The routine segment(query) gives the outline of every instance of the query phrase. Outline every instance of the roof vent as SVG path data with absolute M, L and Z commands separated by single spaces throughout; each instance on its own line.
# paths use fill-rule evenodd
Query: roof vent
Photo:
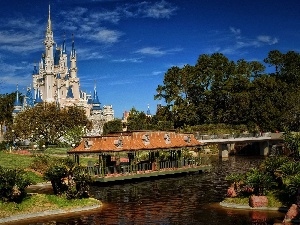
M 164 136 L 164 139 L 166 144 L 170 144 L 171 142 L 170 135 L 166 133 Z
M 122 139 L 119 138 L 119 139 L 114 140 L 114 145 L 119 148 L 123 147 L 123 143 Z
M 145 145 L 150 144 L 150 138 L 149 134 L 144 134 L 142 137 L 142 139 Z
M 93 141 L 87 140 L 84 142 L 84 148 L 89 148 L 93 145 Z
M 184 139 L 185 142 L 190 143 L 191 142 L 191 138 L 190 135 L 185 135 L 183 139 Z

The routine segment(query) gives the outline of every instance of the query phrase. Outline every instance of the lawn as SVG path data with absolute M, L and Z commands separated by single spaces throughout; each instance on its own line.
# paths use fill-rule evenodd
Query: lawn
M 0 218 L 2 218 L 20 214 L 36 213 L 38 212 L 50 210 L 61 209 L 68 210 L 81 207 L 88 206 L 99 205 L 102 203 L 95 199 L 91 198 L 77 199 L 69 200 L 62 196 L 49 195 L 43 194 L 36 194 L 34 195 L 30 195 L 24 199 L 21 203 L 16 203 L 10 202 L 8 203 L 0 201 Z
M 29 168 L 33 160 L 33 156 L 31 155 L 27 155 L 15 154 L 4 151 L 0 151 L 0 164 L 2 167 L 9 168 L 14 169 L 12 168 L 17 168 L 24 169 Z

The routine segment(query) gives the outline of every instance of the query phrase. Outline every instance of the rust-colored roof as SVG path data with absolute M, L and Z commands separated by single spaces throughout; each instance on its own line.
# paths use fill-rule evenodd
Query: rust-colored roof
M 198 141 L 196 140 L 193 134 L 187 134 L 171 132 L 161 131 L 141 131 L 137 132 L 128 132 L 111 135 L 103 136 L 88 137 L 84 137 L 81 143 L 77 147 L 67 152 L 71 154 L 76 153 L 99 153 L 108 152 L 131 151 L 147 150 L 168 149 L 173 149 L 187 147 L 197 147 L 203 145 Z

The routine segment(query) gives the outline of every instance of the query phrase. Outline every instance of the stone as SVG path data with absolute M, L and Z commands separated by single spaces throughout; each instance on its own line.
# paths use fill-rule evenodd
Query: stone
M 252 195 L 251 197 L 250 195 L 249 202 L 249 206 L 253 208 L 262 207 L 267 207 L 268 203 L 268 200 L 266 196 L 258 196 Z
M 299 213 L 299 210 L 297 205 L 296 204 L 292 204 L 292 205 L 289 209 L 285 216 L 285 219 L 283 220 L 291 220 L 297 217 Z
M 227 192 L 227 196 L 230 197 L 236 197 L 237 195 L 237 194 L 233 186 L 232 186 L 228 188 Z

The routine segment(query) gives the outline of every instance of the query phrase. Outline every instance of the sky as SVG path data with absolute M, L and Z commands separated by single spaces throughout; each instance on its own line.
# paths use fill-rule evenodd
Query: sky
M 200 55 L 205 54 L 222 53 L 231 60 L 243 59 L 250 61 L 256 60 L 262 62 L 270 50 L 278 50 L 284 53 L 291 50 L 300 52 L 300 0 L 294 0 L 183 0 L 52 0 L 48 1 L 40 0 L 10 0 L 0 2 L 0 94 L 15 92 L 18 83 L 19 91 L 25 94 L 25 89 L 32 84 L 32 72 L 35 63 L 39 62 L 45 49 L 43 43 L 48 17 L 48 8 L 50 2 L 52 27 L 56 44 L 60 47 L 65 37 L 68 55 L 71 49 L 72 33 L 74 37 L 77 58 L 78 76 L 80 80 L 81 89 L 88 93 L 93 92 L 95 82 L 99 98 L 102 105 L 112 105 L 115 111 L 115 118 L 121 118 L 124 111 L 128 111 L 133 107 L 140 111 L 146 112 L 149 104 L 151 113 L 155 114 L 157 104 L 164 104 L 164 100 L 154 100 L 157 86 L 163 84 L 164 75 L 168 69 L 174 66 L 194 65 Z

